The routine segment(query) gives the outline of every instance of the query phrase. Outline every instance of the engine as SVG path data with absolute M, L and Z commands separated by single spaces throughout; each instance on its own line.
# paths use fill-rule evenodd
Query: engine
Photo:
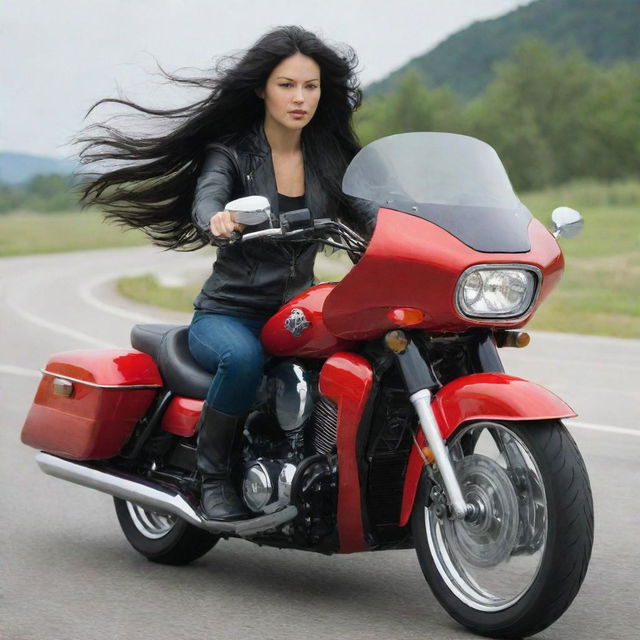
M 243 485 L 243 497 L 247 506 L 255 513 L 270 513 L 278 510 L 291 503 L 291 486 L 297 467 L 287 462 L 280 460 L 257 459 L 250 462 L 245 466 Z
M 242 486 L 243 500 L 254 513 L 272 513 L 292 503 L 299 507 L 299 524 L 303 527 L 306 541 L 315 543 L 330 533 L 333 528 L 337 490 L 337 471 L 335 454 L 337 411 L 333 403 L 319 395 L 317 388 L 317 373 L 301 366 L 293 361 L 284 361 L 268 371 L 260 390 L 258 407 L 248 418 L 245 428 L 244 470 Z

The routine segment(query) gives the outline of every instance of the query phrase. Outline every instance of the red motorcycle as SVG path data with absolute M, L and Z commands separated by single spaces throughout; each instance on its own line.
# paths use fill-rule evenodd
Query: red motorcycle
M 131 546 L 152 561 L 170 564 L 187 564 L 210 550 L 221 538 L 240 537 L 259 544 L 331 554 L 413 548 L 434 595 L 453 618 L 477 633 L 498 637 L 520 637 L 536 633 L 555 621 L 572 602 L 586 573 L 593 540 L 593 507 L 588 477 L 578 449 L 560 420 L 576 415 L 566 403 L 543 387 L 505 373 L 497 348 L 526 346 L 528 336 L 520 331 L 561 278 L 563 257 L 555 238 L 516 198 L 501 162 L 491 147 L 471 137 L 438 133 L 410 133 L 383 138 L 362 149 L 349 166 L 342 185 L 346 194 L 380 205 L 376 229 L 369 243 L 339 222 L 313 218 L 307 209 L 281 215 L 280 225 L 244 234 L 241 242 L 318 241 L 347 250 L 356 264 L 341 282 L 315 285 L 285 304 L 265 325 L 261 339 L 270 357 L 255 407 L 247 417 L 235 472 L 240 493 L 255 517 L 237 522 L 207 521 L 199 511 L 199 481 L 195 465 L 196 424 L 211 376 L 192 361 L 187 345 L 187 327 L 171 325 L 137 325 L 132 332 L 132 350 L 70 351 L 50 358 L 22 433 L 22 442 L 40 450 L 36 460 L 44 472 L 113 495 L 120 524 Z M 253 224 L 269 219 L 268 204 L 255 196 L 233 204 L 241 222 Z M 583 222 L 577 213 L 563 207 L 554 212 L 555 235 L 575 235 Z

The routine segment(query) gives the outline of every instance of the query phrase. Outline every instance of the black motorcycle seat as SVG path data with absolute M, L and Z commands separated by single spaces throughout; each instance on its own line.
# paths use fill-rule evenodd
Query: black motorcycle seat
M 134 348 L 151 356 L 155 361 L 166 387 L 176 395 L 199 399 L 204 399 L 210 386 L 213 375 L 198 365 L 191 355 L 188 345 L 188 325 L 162 324 L 142 324 L 133 326 L 131 333 L 131 343 Z
M 173 329 L 185 326 L 174 324 L 140 324 L 133 327 L 130 335 L 131 345 L 137 350 L 152 356 L 157 361 L 158 351 L 164 335 Z

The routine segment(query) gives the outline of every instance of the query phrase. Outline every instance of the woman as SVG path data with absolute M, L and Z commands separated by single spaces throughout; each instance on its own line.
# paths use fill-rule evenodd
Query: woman
M 189 332 L 189 348 L 198 363 L 214 374 L 199 423 L 197 460 L 202 479 L 201 507 L 209 519 L 234 520 L 248 515 L 230 479 L 233 455 L 239 444 L 244 416 L 252 405 L 261 379 L 264 356 L 258 335 L 266 321 L 284 302 L 312 284 L 316 243 L 287 244 L 256 240 L 245 244 L 228 242 L 234 231 L 243 231 L 231 212 L 223 210 L 225 203 L 242 195 L 265 195 L 271 203 L 275 224 L 279 213 L 308 206 L 315 217 L 339 217 L 364 235 L 371 235 L 376 214 L 369 204 L 345 197 L 340 188 L 343 172 L 359 147 L 352 128 L 352 113 L 362 99 L 355 76 L 356 57 L 350 49 L 343 56 L 301 27 L 290 26 L 277 29 L 263 36 L 244 56 L 213 80 L 171 79 L 211 89 L 208 98 L 180 110 L 153 111 L 123 100 L 115 100 L 146 113 L 182 120 L 167 136 L 137 139 L 103 124 L 104 135 L 89 138 L 81 156 L 86 163 L 106 159 L 145 161 L 103 174 L 85 186 L 84 203 L 102 205 L 107 216 L 127 225 L 143 229 L 156 244 L 173 248 L 197 248 L 208 242 L 220 246 L 213 271 L 195 302 L 195 313 Z

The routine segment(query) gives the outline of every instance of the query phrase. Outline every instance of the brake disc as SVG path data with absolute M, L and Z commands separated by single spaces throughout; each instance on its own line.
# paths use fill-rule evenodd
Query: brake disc
M 465 520 L 444 518 L 442 522 L 444 536 L 452 554 L 457 555 L 473 566 L 480 567 L 490 567 L 495 566 L 510 557 L 515 545 L 518 533 L 519 515 L 518 503 L 515 489 L 505 470 L 494 460 L 479 454 L 473 454 L 453 463 L 465 501 L 474 506 L 474 514 Z

